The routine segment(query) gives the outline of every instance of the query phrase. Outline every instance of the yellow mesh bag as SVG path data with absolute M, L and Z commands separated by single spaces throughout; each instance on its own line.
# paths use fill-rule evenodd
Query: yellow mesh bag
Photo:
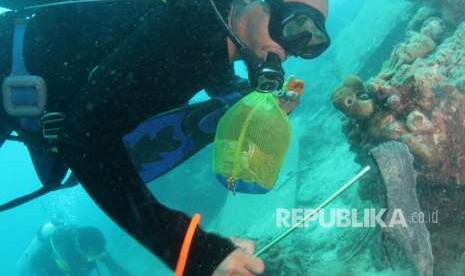
M 253 92 L 231 107 L 221 119 L 218 125 L 214 143 L 214 161 L 213 168 L 219 180 L 230 189 L 234 191 L 252 193 L 264 193 L 272 188 L 276 180 L 290 141 L 290 127 L 287 115 L 279 106 L 278 101 L 275 96 L 270 93 Z

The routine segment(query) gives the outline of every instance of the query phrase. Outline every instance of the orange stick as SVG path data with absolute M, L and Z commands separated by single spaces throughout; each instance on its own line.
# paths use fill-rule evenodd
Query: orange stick
M 201 215 L 199 214 L 195 214 L 192 218 L 185 236 L 183 242 L 181 249 L 179 258 L 176 267 L 174 276 L 182 276 L 184 273 L 191 246 L 194 234 L 199 224 L 201 219 Z

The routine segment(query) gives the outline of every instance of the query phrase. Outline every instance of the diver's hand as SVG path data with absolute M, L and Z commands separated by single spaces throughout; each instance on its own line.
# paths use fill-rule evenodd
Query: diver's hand
M 294 76 L 290 76 L 284 85 L 282 90 L 276 92 L 275 95 L 278 97 L 280 106 L 286 113 L 290 114 L 300 103 L 300 99 L 304 91 L 304 84 L 303 80 L 298 79 Z
M 263 261 L 253 255 L 255 248 L 254 243 L 249 240 L 233 239 L 233 241 L 239 248 L 235 250 L 227 256 L 214 272 L 212 276 L 251 276 L 263 273 L 264 271 L 264 266 Z

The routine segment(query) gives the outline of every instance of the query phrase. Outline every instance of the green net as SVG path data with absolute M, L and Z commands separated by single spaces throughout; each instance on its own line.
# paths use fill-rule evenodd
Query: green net
M 256 185 L 267 190 L 271 189 L 275 182 L 290 142 L 290 127 L 287 115 L 279 106 L 278 101 L 271 93 L 265 93 L 253 92 L 234 105 L 221 119 L 218 125 L 214 143 L 214 172 L 227 183 L 223 183 L 231 189 L 231 185 L 237 186 L 238 182 L 242 185 Z M 249 187 L 244 187 L 246 191 Z

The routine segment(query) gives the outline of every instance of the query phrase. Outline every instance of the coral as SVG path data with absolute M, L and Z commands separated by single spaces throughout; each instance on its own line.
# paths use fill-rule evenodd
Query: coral
M 430 144 L 426 143 L 417 137 L 411 134 L 408 134 L 401 136 L 400 141 L 406 144 L 411 152 L 424 164 L 430 166 L 434 166 L 438 163 L 438 159 L 434 151 L 434 147 Z
M 420 9 L 409 24 L 410 29 L 416 29 L 416 26 L 421 24 L 421 27 L 419 31 L 409 30 L 407 33 L 407 39 L 403 42 L 397 45 L 391 55 L 390 59 L 386 62 L 384 67 L 378 78 L 386 79 L 386 75 L 391 77 L 399 67 L 406 64 L 410 64 L 416 60 L 427 56 L 433 52 L 437 47 L 437 43 L 441 41 L 447 29 L 445 23 L 441 18 L 432 16 L 428 17 L 429 15 L 433 15 L 434 11 L 430 10 L 429 8 L 425 8 L 425 10 Z
M 416 110 L 415 110 L 408 115 L 406 119 L 406 125 L 409 131 L 416 134 L 425 134 L 430 133 L 434 130 L 434 126 L 431 121 L 427 118 L 427 116 L 420 112 Z
M 464 19 L 464 15 L 463 8 L 465 5 L 465 1 L 463 0 L 435 0 L 436 4 L 439 5 L 442 11 L 443 16 L 451 23 L 455 23 L 459 22 Z
M 410 64 L 417 59 L 424 57 L 428 55 L 436 48 L 436 44 L 434 40 L 430 37 L 422 33 L 414 32 L 413 31 L 408 33 L 408 38 L 405 42 L 398 45 L 394 50 L 388 63 L 390 68 L 396 69 L 397 68 L 404 64 Z M 425 26 L 425 32 L 429 31 Z
M 408 32 L 405 41 L 395 47 L 389 59 L 378 74 L 367 82 L 366 89 L 361 79 L 354 76 L 347 78 L 341 86 L 333 92 L 333 104 L 347 116 L 344 126 L 344 133 L 351 143 L 351 149 L 358 153 L 357 161 L 367 157 L 366 151 L 382 142 L 396 140 L 406 144 L 415 157 L 415 164 L 423 183 L 430 185 L 465 185 L 465 30 L 465 22 L 458 26 L 452 33 L 442 19 L 428 7 L 417 13 L 409 24 L 411 28 Z M 361 112 L 361 102 L 370 107 L 362 110 L 370 112 Z M 448 33 L 450 37 L 443 37 Z
M 452 225 L 465 226 L 465 203 L 463 199 L 465 192 L 465 22 L 454 25 L 452 17 L 465 16 L 463 12 L 464 0 L 452 0 L 446 1 L 432 0 L 428 2 L 442 5 L 421 8 L 408 25 L 405 40 L 396 46 L 378 74 L 369 79 L 365 87 L 356 76 L 345 81 L 333 94 L 333 104 L 347 115 L 343 120 L 343 132 L 349 141 L 351 150 L 356 153 L 356 161 L 363 165 L 370 162 L 372 149 L 388 141 L 397 141 L 405 144 L 414 157 L 414 166 L 416 173 L 399 173 L 398 170 L 392 171 L 393 178 L 416 176 L 417 182 L 416 189 L 420 196 L 421 210 L 440 212 L 440 223 L 432 226 L 427 224 L 430 233 L 439 233 Z M 358 101 L 363 95 L 363 100 L 372 99 L 373 111 L 362 117 L 355 116 L 340 106 L 342 101 L 354 97 Z M 457 262 L 462 262 L 457 275 L 463 275 L 463 262 L 465 255 L 463 249 L 445 248 L 435 243 L 442 238 L 435 235 L 433 254 L 441 259 L 441 254 L 458 253 L 454 258 Z M 385 185 L 388 190 L 374 189 L 367 185 L 363 185 L 358 192 L 364 200 L 385 202 L 378 194 L 387 194 L 389 203 L 389 187 Z M 431 263 L 423 263 L 421 258 L 414 259 L 419 275 L 432 275 Z M 408 237 L 419 237 L 415 234 L 409 235 L 405 235 L 402 243 L 414 257 L 418 247 L 418 242 L 410 242 Z M 449 275 L 446 271 L 447 265 L 441 260 L 434 274 Z M 396 191 L 405 192 L 409 187 L 403 182 L 404 187 L 397 187 Z M 410 202 L 404 201 L 399 207 L 408 207 Z M 402 238 L 402 232 L 395 232 L 393 236 Z M 452 242 L 446 247 L 454 247 Z
M 405 131 L 405 127 L 401 123 L 396 120 L 395 116 L 391 113 L 379 113 L 373 117 L 370 121 L 368 130 L 371 136 L 377 141 L 397 140 Z
M 365 90 L 363 82 L 359 77 L 352 75 L 353 76 L 349 76 L 345 79 L 344 84 L 345 87 L 351 88 L 355 91 L 359 93 L 364 91 Z
M 392 86 L 390 86 L 387 82 L 385 78 L 387 78 L 386 75 L 381 75 L 379 78 L 373 79 L 368 82 L 367 86 L 368 90 L 373 97 L 377 99 L 382 100 L 388 98 L 393 95 L 397 94 L 398 91 Z
M 419 8 L 415 15 L 413 17 L 410 21 L 407 27 L 407 30 L 412 31 L 418 31 L 425 21 L 429 17 L 437 15 L 437 13 L 433 8 L 426 6 L 422 6 L 424 7 Z
M 366 97 L 365 89 L 362 80 L 357 77 L 353 76 L 349 76 L 345 81 L 343 85 L 337 88 L 332 94 L 332 101 L 335 107 L 341 111 L 348 116 L 352 117 L 365 118 L 369 117 L 373 114 L 374 110 L 374 103 L 372 99 L 363 99 L 363 97 Z
M 435 17 L 430 17 L 424 22 L 420 31 L 421 34 L 425 35 L 430 38 L 436 42 L 440 41 L 445 33 L 446 29 L 445 23 L 441 18 Z
M 401 95 L 394 94 L 396 95 L 391 95 L 387 100 L 386 104 L 388 108 L 397 113 L 400 114 L 404 113 L 407 107 L 407 106 L 400 96 Z
M 429 6 L 423 6 L 424 10 L 420 12 L 421 8 L 418 12 L 413 18 L 409 27 L 413 28 L 417 26 L 419 21 L 426 16 L 430 15 L 439 14 L 448 24 L 457 25 L 465 19 L 465 13 L 463 12 L 463 8 L 465 5 L 465 0 L 410 0 L 413 2 L 420 2 L 420 3 Z M 432 10 L 436 11 L 433 13 L 430 11 Z

